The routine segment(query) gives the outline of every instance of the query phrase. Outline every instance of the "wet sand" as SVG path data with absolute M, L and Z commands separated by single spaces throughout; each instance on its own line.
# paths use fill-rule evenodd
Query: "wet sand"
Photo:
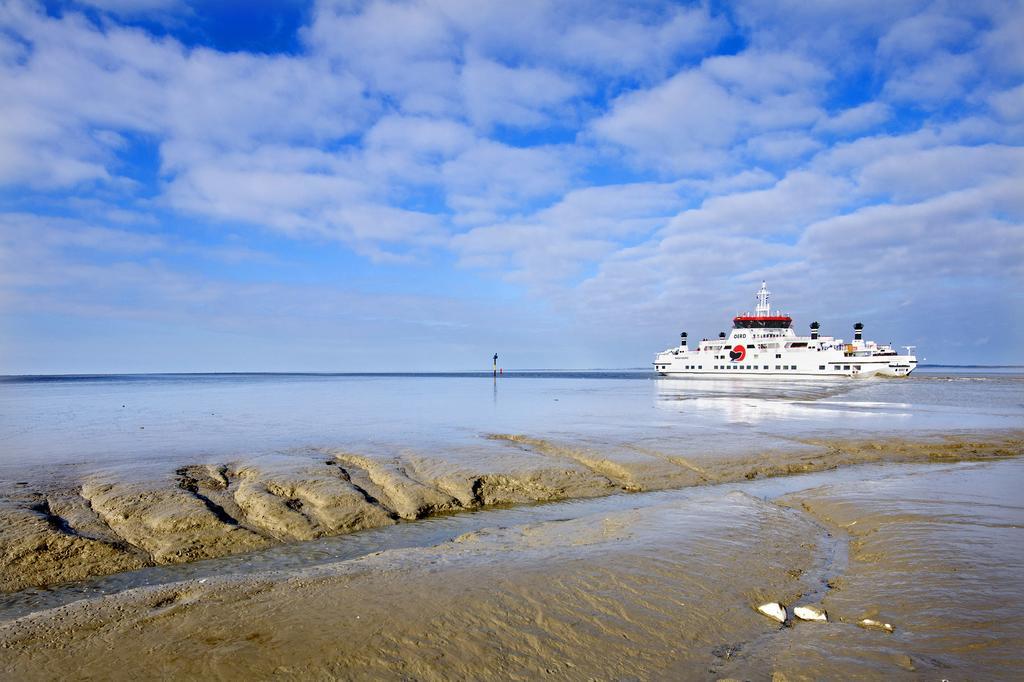
M 824 485 L 810 476 L 787 481 L 791 490 L 804 478 L 811 486 L 769 498 L 712 485 L 681 495 L 662 494 L 607 497 L 608 510 L 539 523 L 481 529 L 433 547 L 398 549 L 303 569 L 189 581 L 127 591 L 36 613 L 0 625 L 0 656 L 13 679 L 49 679 L 73 670 L 82 677 L 112 678 L 151 677 L 370 679 L 533 679 L 544 676 L 572 679 L 737 679 L 908 678 L 988 679 L 1013 677 L 1024 663 L 1024 508 L 1016 493 L 1024 474 L 1024 459 L 965 464 L 879 465 Z M 754 611 L 763 601 L 820 605 L 828 611 L 829 623 L 796 622 L 786 628 Z M 894 624 L 893 634 L 857 626 L 865 616 Z
M 816 471 L 872 462 L 930 462 L 1013 457 L 1024 451 L 1024 431 L 923 438 L 771 441 L 762 452 L 685 456 L 677 451 L 637 446 L 563 442 L 516 434 L 491 434 L 481 438 L 475 459 L 430 457 L 408 451 L 391 458 L 332 450 L 323 450 L 229 462 L 187 465 L 154 477 L 132 478 L 124 469 L 51 484 L 3 486 L 8 491 L 0 500 L 0 591 L 7 592 L 77 580 L 148 566 L 181 563 L 262 549 L 277 544 L 343 534 L 431 516 L 489 507 L 704 485 Z
M 581 678 L 651 677 L 672 672 L 700 672 L 716 660 L 711 650 L 720 644 L 748 640 L 772 628 L 748 606 L 768 595 L 794 596 L 807 589 L 821 530 L 798 513 L 736 493 L 710 504 L 656 507 L 515 528 L 479 531 L 434 548 L 399 550 L 290 574 L 271 574 L 246 580 L 217 580 L 136 591 L 30 616 L 0 627 L 0 645 L 13 675 L 41 679 L 73 668 L 86 676 L 130 676 L 129 671 L 226 679 L 275 673 L 293 677 L 405 677 L 423 679 L 534 678 L 552 673 Z M 810 551 L 788 551 L 804 544 Z

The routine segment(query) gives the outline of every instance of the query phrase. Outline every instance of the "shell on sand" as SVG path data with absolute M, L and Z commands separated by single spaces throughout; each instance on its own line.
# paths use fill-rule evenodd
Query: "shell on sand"
M 819 607 L 811 605 L 796 606 L 793 610 L 793 615 L 802 620 L 811 621 L 827 622 L 828 618 L 825 610 Z
M 888 623 L 885 623 L 871 619 L 866 618 L 859 621 L 858 625 L 863 628 L 870 629 L 878 629 L 890 633 L 894 632 L 894 626 Z
M 781 604 L 774 602 L 770 602 L 759 605 L 756 610 L 760 613 L 781 623 L 786 623 L 787 617 L 786 608 Z

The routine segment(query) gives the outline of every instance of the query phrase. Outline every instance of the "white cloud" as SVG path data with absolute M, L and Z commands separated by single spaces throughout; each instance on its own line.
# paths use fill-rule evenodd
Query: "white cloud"
M 749 138 L 745 144 L 746 155 L 751 158 L 764 161 L 777 162 L 783 161 L 792 162 L 807 156 L 808 154 L 821 148 L 823 145 L 809 135 L 801 132 L 789 131 L 778 133 L 767 133 Z
M 870 196 L 891 197 L 893 201 L 903 203 L 983 184 L 1000 179 L 1017 178 L 1024 186 L 1024 149 L 994 145 L 972 146 L 943 146 L 882 156 L 864 165 L 856 175 L 860 191 Z
M 670 183 L 638 183 L 584 188 L 569 192 L 558 203 L 527 216 L 475 228 L 454 238 L 452 244 L 464 266 L 504 269 L 509 278 L 533 288 L 547 288 L 553 283 L 563 283 L 577 276 L 584 266 L 618 250 L 624 240 L 644 237 L 663 225 L 684 202 L 677 185 Z
M 895 275 L 905 280 L 923 280 L 954 276 L 973 276 L 997 273 L 1000 278 L 1019 278 L 1024 272 L 1024 197 L 1019 190 L 1023 177 L 1016 177 L 1008 180 L 996 180 L 979 187 L 950 192 L 918 203 L 899 205 L 874 205 L 840 216 L 825 219 L 809 226 L 801 239 L 801 248 L 814 263 L 840 262 L 863 277 L 878 276 L 883 283 Z
M 892 117 L 892 108 L 884 102 L 873 101 L 840 111 L 831 116 L 822 119 L 815 126 L 815 131 L 844 135 L 859 133 L 884 123 Z
M 1014 88 L 997 92 L 993 94 L 989 97 L 989 102 L 991 106 L 1002 120 L 1016 122 L 1024 122 L 1024 83 Z
M 145 15 L 152 16 L 152 12 L 175 12 L 183 10 L 186 6 L 182 0 L 76 0 L 80 4 L 93 7 L 113 14 L 130 17 Z
M 553 44 L 567 61 L 613 73 L 645 72 L 662 73 L 670 66 L 673 57 L 680 54 L 691 54 L 714 45 L 725 33 L 727 27 L 723 19 L 712 17 L 706 3 L 691 8 L 677 7 L 670 8 L 668 17 L 659 17 L 660 21 L 648 23 L 625 16 L 610 16 L 594 21 L 572 21 Z
M 680 213 L 667 225 L 666 234 L 715 234 L 782 235 L 796 233 L 811 220 L 828 215 L 848 201 L 852 184 L 839 178 L 805 171 L 793 171 L 769 188 L 741 192 L 708 198 L 700 207 Z
M 706 172 L 716 170 L 730 164 L 732 144 L 760 133 L 805 127 L 822 116 L 818 101 L 822 94 L 818 90 L 827 78 L 827 72 L 806 61 L 787 54 L 745 54 L 708 59 L 697 69 L 684 70 L 653 88 L 623 95 L 614 102 L 608 114 L 594 122 L 593 131 L 599 137 L 626 148 L 641 164 L 678 172 Z M 810 149 L 809 143 L 800 143 L 802 152 Z M 770 150 L 768 156 L 778 156 L 780 149 Z
M 478 127 L 486 130 L 496 123 L 519 126 L 537 126 L 549 121 L 559 112 L 564 102 L 580 92 L 579 85 L 549 69 L 529 68 L 510 68 L 493 61 L 477 57 L 470 57 L 464 66 L 461 75 L 461 84 L 470 120 Z M 574 123 L 571 117 L 565 123 Z
M 884 94 L 893 101 L 927 107 L 959 99 L 966 93 L 970 82 L 979 73 L 979 67 L 973 55 L 941 52 L 932 55 L 925 61 L 897 71 L 886 83 Z
M 457 109 L 457 66 L 455 62 L 459 49 L 451 25 L 442 12 L 428 3 L 408 3 L 384 1 L 368 3 L 357 8 L 346 2 L 326 2 L 317 4 L 314 22 L 304 31 L 305 39 L 315 52 L 350 71 L 367 84 L 371 90 L 396 99 L 402 110 L 408 113 L 445 113 Z
M 555 147 L 518 148 L 490 141 L 481 141 L 441 166 L 449 206 L 457 212 L 456 221 L 468 224 L 488 222 L 508 213 L 522 211 L 536 201 L 555 197 L 568 187 L 572 170 L 570 162 L 563 150 Z
M 939 11 L 926 11 L 921 13 L 903 18 L 893 24 L 879 40 L 877 46 L 878 54 L 887 59 L 926 59 L 937 51 L 965 47 L 974 33 L 971 23 L 966 17 L 955 16 Z

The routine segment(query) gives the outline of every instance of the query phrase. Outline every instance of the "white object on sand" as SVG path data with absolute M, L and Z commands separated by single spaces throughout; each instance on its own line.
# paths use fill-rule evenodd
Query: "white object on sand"
M 758 612 L 781 623 L 786 623 L 787 617 L 786 608 L 780 604 L 775 602 L 769 602 L 756 607 Z
M 807 605 L 798 606 L 793 609 L 793 614 L 798 618 L 802 620 L 809 621 L 828 622 L 827 611 L 816 606 Z
M 888 623 L 885 623 L 871 619 L 866 618 L 859 621 L 858 625 L 863 628 L 884 630 L 885 632 L 892 633 L 895 627 Z

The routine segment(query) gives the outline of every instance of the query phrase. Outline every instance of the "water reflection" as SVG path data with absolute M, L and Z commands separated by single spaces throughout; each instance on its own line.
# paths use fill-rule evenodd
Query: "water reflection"
M 775 380 L 771 379 L 744 380 L 688 378 L 686 379 L 657 379 L 657 407 L 671 412 L 698 417 L 703 420 L 718 419 L 731 424 L 760 424 L 779 420 L 821 422 L 847 417 L 860 419 L 884 416 L 888 418 L 906 418 L 911 416 L 906 403 L 892 403 L 874 400 L 834 400 L 856 391 L 858 385 L 842 379 Z

